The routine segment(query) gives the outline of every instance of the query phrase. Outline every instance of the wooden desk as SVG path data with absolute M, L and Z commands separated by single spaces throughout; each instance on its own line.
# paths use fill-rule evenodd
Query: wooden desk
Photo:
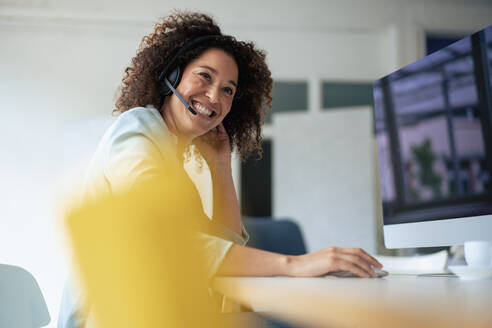
M 213 283 L 213 288 L 220 293 L 256 311 L 266 311 L 279 318 L 314 327 L 389 327 L 396 328 L 449 327 L 453 328 L 492 327 L 492 280 L 472 281 L 464 281 L 451 277 L 425 277 L 392 275 L 381 279 L 339 278 L 332 277 L 316 278 L 300 278 L 278 277 L 269 278 L 217 277 Z

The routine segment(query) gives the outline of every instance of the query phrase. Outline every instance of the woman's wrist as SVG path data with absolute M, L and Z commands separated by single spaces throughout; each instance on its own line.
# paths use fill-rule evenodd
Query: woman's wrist
M 295 276 L 295 274 L 296 260 L 297 256 L 289 255 L 284 255 L 284 257 L 282 260 L 283 267 L 282 271 L 282 275 L 289 276 Z
M 216 160 L 210 163 L 208 161 L 207 163 L 210 169 L 212 176 L 214 176 L 220 174 L 232 174 L 232 170 L 231 161 L 230 159 L 224 159 L 222 160 Z

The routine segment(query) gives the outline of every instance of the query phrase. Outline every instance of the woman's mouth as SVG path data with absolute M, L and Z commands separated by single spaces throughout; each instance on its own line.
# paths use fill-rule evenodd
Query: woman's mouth
M 192 105 L 196 112 L 197 112 L 210 118 L 215 116 L 216 114 L 216 112 L 212 109 L 208 107 L 207 107 L 200 103 L 195 101 L 192 101 Z

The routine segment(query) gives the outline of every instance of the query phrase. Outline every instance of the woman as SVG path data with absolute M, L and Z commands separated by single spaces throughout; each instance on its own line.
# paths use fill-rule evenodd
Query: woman
M 261 126 L 264 116 L 264 107 L 270 107 L 272 82 L 263 51 L 256 50 L 253 44 L 238 41 L 230 36 L 223 35 L 213 20 L 206 15 L 194 13 L 178 13 L 168 17 L 155 26 L 153 33 L 143 38 L 140 48 L 126 71 L 116 104 L 116 112 L 123 113 L 103 137 L 89 168 L 86 183 L 86 192 L 89 197 L 97 191 L 113 192 L 121 188 L 126 188 L 141 180 L 150 179 L 159 173 L 161 160 L 167 164 L 182 167 L 183 155 L 203 157 L 209 166 L 213 182 L 213 223 L 215 235 L 204 234 L 207 257 L 207 271 L 209 275 L 266 276 L 283 275 L 297 277 L 319 276 L 335 271 L 349 271 L 361 277 L 376 277 L 372 267 L 382 267 L 375 259 L 361 249 L 354 249 L 331 247 L 300 256 L 290 256 L 259 250 L 244 246 L 248 237 L 243 227 L 238 203 L 233 183 L 231 167 L 231 150 L 237 151 L 243 158 L 255 151 L 261 152 Z

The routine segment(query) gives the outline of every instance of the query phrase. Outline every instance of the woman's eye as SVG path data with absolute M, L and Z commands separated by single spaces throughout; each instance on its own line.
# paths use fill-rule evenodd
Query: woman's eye
M 228 95 L 233 95 L 234 92 L 233 91 L 230 87 L 225 87 L 224 90 Z
M 211 76 L 207 73 L 205 72 L 201 72 L 198 74 L 207 80 L 210 80 L 211 78 Z

